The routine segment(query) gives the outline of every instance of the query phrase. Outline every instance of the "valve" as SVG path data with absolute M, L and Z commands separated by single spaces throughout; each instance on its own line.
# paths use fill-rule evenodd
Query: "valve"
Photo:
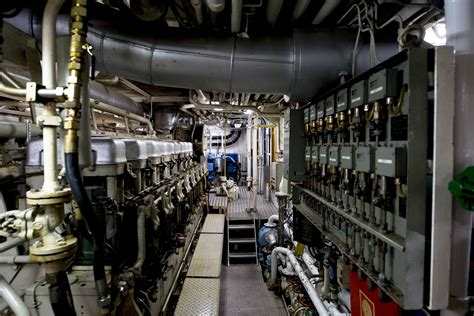
M 465 169 L 450 182 L 448 188 L 450 192 L 457 201 L 460 206 L 465 209 L 470 211 L 474 211 L 474 166 L 470 166 Z

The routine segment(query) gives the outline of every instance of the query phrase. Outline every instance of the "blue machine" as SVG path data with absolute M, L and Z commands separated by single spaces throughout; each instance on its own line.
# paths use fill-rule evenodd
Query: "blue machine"
M 278 228 L 276 224 L 271 225 L 266 222 L 263 227 L 259 230 L 257 244 L 258 242 L 258 259 L 260 263 L 263 268 L 268 269 L 271 265 L 271 253 L 278 241 Z
M 208 171 L 209 169 L 208 181 L 212 183 L 214 179 L 224 174 L 224 170 L 222 170 L 223 166 L 223 161 L 225 158 L 226 164 L 226 174 L 228 179 L 231 179 L 238 183 L 240 179 L 241 175 L 240 171 L 238 155 L 237 153 L 229 153 L 225 155 L 221 154 L 218 155 L 211 153 L 208 156 Z

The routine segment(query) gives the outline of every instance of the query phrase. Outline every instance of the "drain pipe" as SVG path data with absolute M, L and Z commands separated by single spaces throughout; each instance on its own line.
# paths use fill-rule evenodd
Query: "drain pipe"
M 15 291 L 2 275 L 0 275 L 0 296 L 6 301 L 8 305 L 14 313 L 15 315 L 20 316 L 29 316 L 30 314 L 29 309 L 19 295 Z
M 307 292 L 311 300 L 317 311 L 320 316 L 329 316 L 329 312 L 313 286 L 309 280 L 294 254 L 289 249 L 281 247 L 277 247 L 273 249 L 271 256 L 271 277 L 269 283 L 273 285 L 277 283 L 278 266 L 278 262 L 277 255 L 280 254 L 286 255 L 289 259 L 289 261 L 293 267 L 295 272 L 298 276 L 300 280 Z

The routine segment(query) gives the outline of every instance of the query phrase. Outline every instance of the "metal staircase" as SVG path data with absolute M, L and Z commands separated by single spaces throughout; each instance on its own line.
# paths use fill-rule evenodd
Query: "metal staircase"
M 227 265 L 230 266 L 230 263 L 240 263 L 257 262 L 256 226 L 255 218 L 251 219 L 230 219 L 227 216 Z

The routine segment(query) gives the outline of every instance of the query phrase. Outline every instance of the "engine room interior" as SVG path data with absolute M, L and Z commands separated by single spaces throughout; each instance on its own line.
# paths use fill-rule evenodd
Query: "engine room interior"
M 474 200 L 474 148 L 470 128 L 474 118 L 474 36 L 474 1 L 464 0 L 2 0 L 0 6 L 0 314 L 4 315 L 295 315 L 348 316 L 473 315 L 474 271 L 472 244 Z

